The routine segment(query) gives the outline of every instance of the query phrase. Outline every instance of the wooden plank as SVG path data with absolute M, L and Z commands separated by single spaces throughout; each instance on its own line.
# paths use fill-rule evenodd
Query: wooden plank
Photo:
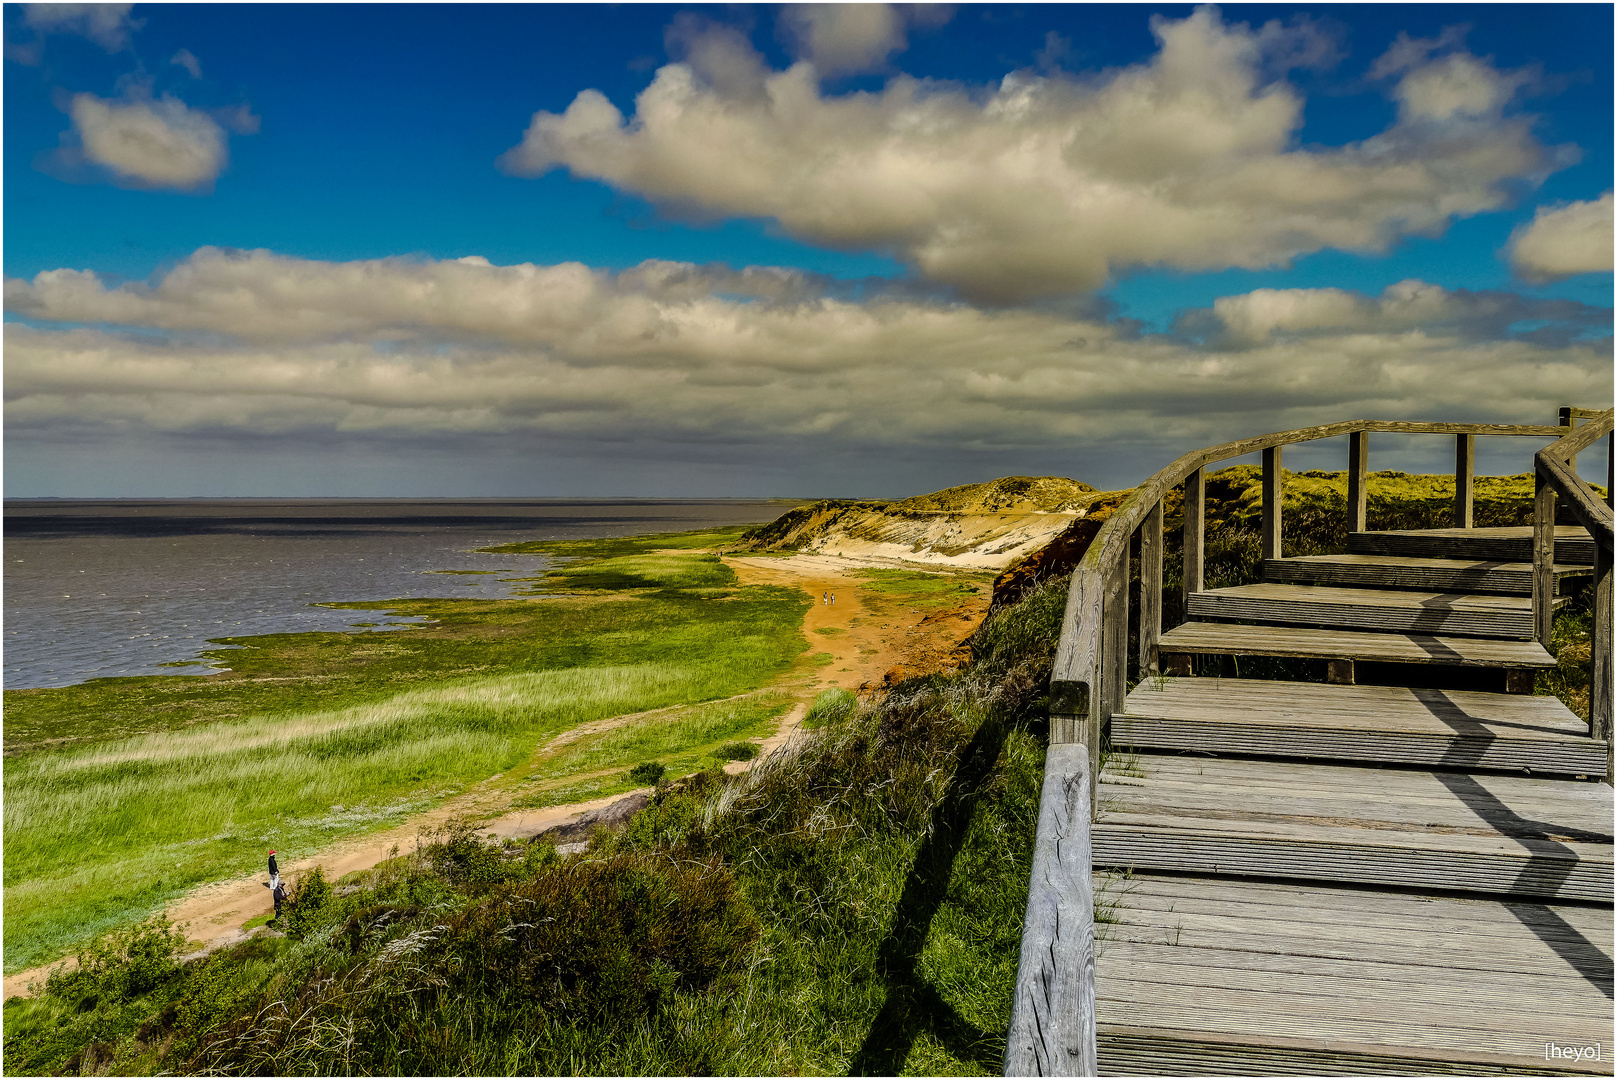
M 1205 471 L 1197 467 L 1184 480 L 1182 545 L 1183 559 L 1183 590 L 1186 598 L 1204 588 Z
M 1378 588 L 1531 596 L 1533 567 L 1531 562 L 1505 563 L 1494 561 L 1382 555 L 1345 554 L 1295 557 L 1265 561 L 1262 572 L 1265 582 L 1301 584 L 1329 584 Z M 1563 579 L 1590 576 L 1593 567 L 1558 563 L 1551 568 L 1560 592 Z
M 1536 474 L 1548 477 L 1573 514 L 1590 533 L 1596 543 L 1610 547 L 1612 543 L 1613 525 L 1612 509 L 1596 495 L 1593 489 L 1577 475 L 1572 465 L 1558 460 L 1542 451 L 1535 459 Z
M 1532 526 L 1459 529 L 1400 530 L 1350 533 L 1347 538 L 1347 551 L 1357 554 L 1375 554 L 1520 562 L 1534 562 Z M 1593 565 L 1594 545 L 1586 529 L 1577 525 L 1555 526 L 1555 562 L 1559 564 Z
M 1551 567 L 1556 560 L 1557 548 L 1554 525 L 1556 501 L 1553 484 L 1541 473 L 1535 473 L 1535 500 L 1532 559 L 1534 567 L 1533 585 L 1531 597 L 1533 616 L 1532 636 L 1548 650 L 1551 643 L 1555 587 Z
M 1262 512 L 1260 538 L 1263 559 L 1277 559 L 1283 556 L 1282 545 L 1283 474 L 1282 463 L 1283 445 L 1275 445 L 1262 450 Z
M 1141 679 L 1158 671 L 1158 641 L 1162 630 L 1163 504 L 1158 502 L 1142 524 L 1140 532 L 1140 604 L 1138 650 L 1138 670 Z
M 1369 432 L 1353 432 L 1350 437 L 1348 471 L 1348 488 L 1347 499 L 1349 532 L 1363 532 L 1367 527 L 1367 488 Z
M 1473 524 L 1473 482 L 1475 459 L 1475 437 L 1472 433 L 1456 435 L 1456 491 L 1454 509 L 1455 528 L 1470 529 Z
M 1247 655 L 1353 659 L 1367 661 L 1533 669 L 1555 668 L 1556 661 L 1538 642 L 1339 630 L 1188 622 L 1165 633 L 1159 644 L 1160 651 L 1209 655 Z
M 1205 591 L 1189 599 L 1187 614 L 1196 618 L 1220 618 L 1330 628 L 1505 638 L 1525 641 L 1534 638 L 1534 603 L 1526 597 L 1347 588 L 1266 582 Z M 1566 604 L 1567 598 L 1549 598 L 1551 606 Z
M 1051 745 L 1047 756 L 1021 953 L 1004 1062 L 1005 1076 L 1095 1076 L 1095 945 L 1091 872 L 1089 751 L 1083 744 Z

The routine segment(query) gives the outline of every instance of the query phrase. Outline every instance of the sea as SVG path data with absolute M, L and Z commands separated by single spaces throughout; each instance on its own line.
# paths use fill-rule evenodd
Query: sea
M 7 688 L 60 687 L 99 677 L 207 673 L 198 656 L 216 638 L 288 632 L 352 630 L 359 623 L 376 623 L 379 630 L 409 623 L 385 612 L 320 607 L 324 603 L 431 597 L 501 598 L 548 566 L 545 557 L 480 553 L 477 548 L 535 540 L 605 538 L 771 521 L 796 503 L 778 500 L 510 499 L 424 500 L 212 499 L 156 500 L 40 500 L 4 501 L 4 683 Z

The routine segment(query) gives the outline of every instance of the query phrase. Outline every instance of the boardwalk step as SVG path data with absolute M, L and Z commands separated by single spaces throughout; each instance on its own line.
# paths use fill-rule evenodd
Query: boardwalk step
M 1613 921 L 1611 907 L 1410 895 L 1313 885 L 1145 875 L 1098 881 L 1100 903 L 1111 921 L 1098 927 L 1095 994 L 1101 1075 L 1399 1075 L 1610 1074 Z M 1602 1043 L 1602 1060 L 1545 1059 L 1545 1043 L 1567 1046 Z
M 1611 788 L 1606 785 L 1496 775 L 1292 764 L 1224 758 L 1203 759 L 1156 755 L 1112 756 L 1100 779 L 1099 816 L 1092 835 L 1094 865 L 1193 873 L 1291 879 L 1611 902 L 1613 884 Z
M 1263 580 L 1278 583 L 1335 585 L 1389 589 L 1404 589 L 1531 596 L 1533 571 L 1531 562 L 1507 562 L 1382 555 L 1346 554 L 1264 560 Z M 1553 568 L 1560 591 L 1566 591 L 1568 578 L 1589 576 L 1593 568 L 1563 563 Z
M 1535 773 L 1604 775 L 1607 744 L 1588 737 L 1587 726 L 1554 697 L 1379 686 L 1334 686 L 1308 683 L 1204 678 L 1146 679 L 1128 696 L 1126 712 L 1111 716 L 1112 744 L 1141 749 L 1421 765 L 1452 769 L 1530 770 Z
M 1346 547 L 1350 553 L 1522 562 L 1532 562 L 1532 527 L 1522 526 L 1465 529 L 1405 530 L 1349 533 Z M 1556 526 L 1555 563 L 1590 565 L 1594 562 L 1594 545 L 1586 529 L 1580 526 Z
M 1164 633 L 1158 643 L 1162 653 L 1352 659 L 1366 661 L 1525 669 L 1555 667 L 1555 660 L 1538 642 L 1323 629 L 1188 622 Z
M 1525 640 L 1533 637 L 1533 611 L 1530 597 L 1479 595 L 1260 583 L 1194 593 L 1185 599 L 1187 614 L 1194 618 L 1222 618 L 1309 626 L 1411 633 L 1476 636 Z M 1557 598 L 1557 604 L 1565 604 L 1566 598 Z

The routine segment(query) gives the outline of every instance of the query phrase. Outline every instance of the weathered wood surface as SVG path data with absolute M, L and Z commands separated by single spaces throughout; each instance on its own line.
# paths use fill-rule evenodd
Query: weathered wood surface
M 1512 668 L 1553 668 L 1557 661 L 1536 641 L 1523 641 L 1288 627 L 1188 622 L 1163 634 L 1158 648 L 1165 653 L 1342 658 L 1370 661 Z
M 1194 873 L 1317 880 L 1387 886 L 1608 901 L 1612 894 L 1612 789 L 1606 785 L 1506 776 L 1142 754 L 1120 760 L 1114 754 L 1100 780 L 1098 817 L 1091 835 L 1096 865 Z
M 1383 555 L 1344 554 L 1296 557 L 1264 561 L 1263 579 L 1277 583 L 1350 585 L 1380 588 L 1529 596 L 1532 592 L 1533 563 Z M 1551 571 L 1561 590 L 1563 579 L 1588 576 L 1593 572 L 1590 566 L 1556 564 Z
M 1256 1075 L 1552 1072 L 1543 1044 L 1603 1044 L 1607 1061 L 1564 1072 L 1610 1073 L 1613 927 L 1610 907 L 1406 895 L 1322 886 L 1137 875 L 1129 879 L 1099 878 L 1101 903 L 1111 922 L 1101 927 L 1096 987 L 1100 1063 L 1103 1074 L 1202 1075 L 1230 1071 Z
M 1612 430 L 1613 410 L 1595 411 L 1576 408 L 1563 416 L 1558 432 L 1561 438 L 1543 449 L 1566 461 L 1594 444 L 1599 439 L 1610 434 Z M 1585 418 L 1593 421 L 1569 431 L 1571 417 Z
M 1609 548 L 1612 544 L 1613 522 L 1612 509 L 1565 463 L 1543 452 L 1535 458 L 1539 473 L 1551 476 L 1558 494 L 1567 501 L 1567 506 L 1597 542 Z
M 1347 547 L 1350 553 L 1395 555 L 1530 563 L 1534 561 L 1532 526 L 1459 529 L 1404 530 L 1349 533 Z M 1593 565 L 1594 547 L 1587 530 L 1580 526 L 1555 526 L 1555 564 Z
M 1205 524 L 1205 471 L 1199 468 L 1192 471 L 1184 481 L 1183 499 L 1182 556 L 1182 572 L 1183 592 L 1186 597 L 1204 588 Z
M 1160 501 L 1146 517 L 1140 530 L 1140 601 L 1138 647 L 1138 670 L 1143 675 L 1158 671 L 1158 642 L 1162 628 L 1162 575 L 1164 548 L 1163 508 Z
M 1598 776 L 1604 774 L 1608 749 L 1603 740 L 1589 738 L 1585 724 L 1556 698 L 1381 686 L 1334 686 L 1304 683 L 1206 678 L 1162 678 L 1143 681 L 1128 697 L 1126 713 L 1112 718 L 1112 743 L 1118 747 L 1343 761 L 1380 762 L 1452 769 L 1529 769 L 1536 773 Z
M 1277 559 L 1282 557 L 1283 462 L 1283 446 L 1278 445 L 1265 448 L 1262 455 L 1262 509 L 1260 533 L 1261 550 L 1263 559 Z
M 1535 473 L 1535 506 L 1532 533 L 1534 574 L 1531 598 L 1533 609 L 1533 637 L 1548 649 L 1552 642 L 1554 581 L 1551 567 L 1557 560 L 1560 547 L 1554 524 L 1556 499 L 1553 483 L 1542 473 Z
M 1469 529 L 1473 524 L 1473 507 L 1475 452 L 1475 436 L 1471 434 L 1456 435 L 1456 464 L 1455 468 L 1456 490 L 1454 509 L 1454 524 L 1456 528 Z
M 1186 612 L 1192 618 L 1223 618 L 1319 627 L 1506 638 L 1526 640 L 1534 637 L 1534 611 L 1532 598 L 1303 585 L 1262 583 L 1205 591 L 1190 598 Z M 1566 598 L 1551 597 L 1550 604 L 1565 604 Z
M 1052 744 L 1047 755 L 1024 930 L 1004 1066 L 1006 1076 L 1096 1076 L 1094 987 L 1095 951 L 1090 836 L 1090 787 L 1088 750 L 1082 743 Z
M 1354 432 L 1350 437 L 1349 450 L 1347 503 L 1349 532 L 1364 531 L 1367 527 L 1367 488 L 1369 432 Z

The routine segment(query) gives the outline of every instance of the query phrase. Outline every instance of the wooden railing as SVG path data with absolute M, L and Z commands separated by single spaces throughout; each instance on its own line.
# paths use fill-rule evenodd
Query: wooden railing
M 1596 413 L 1586 410 L 1562 409 L 1563 430 L 1572 431 L 1535 454 L 1534 570 L 1533 579 L 1534 629 L 1540 643 L 1549 648 L 1553 624 L 1555 537 L 1554 530 L 1558 498 L 1565 501 L 1568 510 L 1589 532 L 1595 547 L 1594 577 L 1595 595 L 1591 648 L 1590 736 L 1608 741 L 1607 783 L 1612 783 L 1613 685 L 1612 660 L 1613 633 L 1612 584 L 1613 540 L 1612 482 L 1613 410 Z M 1592 488 L 1576 472 L 1576 456 L 1603 436 L 1608 440 L 1607 498 L 1602 502 Z M 1578 417 L 1588 420 L 1582 427 L 1572 427 Z
M 1561 425 L 1500 425 L 1356 420 L 1260 436 L 1185 454 L 1141 484 L 1102 527 L 1073 574 L 1050 686 L 1050 748 L 1005 1066 L 1006 1075 L 1095 1075 L 1094 942 L 1089 829 L 1106 723 L 1123 708 L 1129 679 L 1129 551 L 1137 535 L 1140 555 L 1140 593 L 1136 666 L 1140 679 L 1157 672 L 1161 631 L 1164 498 L 1183 484 L 1183 590 L 1187 597 L 1203 590 L 1205 471 L 1208 465 L 1257 452 L 1263 453 L 1261 548 L 1264 559 L 1282 557 L 1282 458 L 1285 445 L 1348 435 L 1348 531 L 1366 531 L 1369 435 L 1373 433 L 1450 434 L 1456 439 L 1454 526 L 1472 528 L 1475 436 L 1565 436 L 1539 456 L 1541 482 L 1565 493 L 1575 510 L 1588 507 L 1593 493 L 1564 462 L 1611 428 L 1611 413 L 1563 409 Z M 1605 731 L 1610 734 L 1610 506 L 1605 509 L 1604 586 L 1604 637 L 1596 637 L 1597 679 L 1605 678 Z M 1596 417 L 1567 435 L 1576 418 Z M 1602 640 L 1608 659 L 1600 660 Z

